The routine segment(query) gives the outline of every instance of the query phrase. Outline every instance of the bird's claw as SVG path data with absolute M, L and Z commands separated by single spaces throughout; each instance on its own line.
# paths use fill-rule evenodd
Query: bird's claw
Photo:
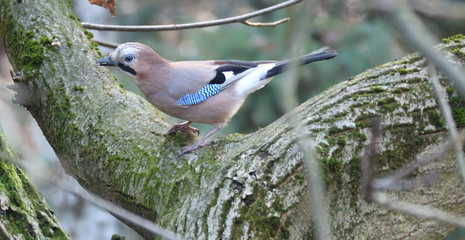
M 12 79 L 15 83 L 19 83 L 23 77 L 24 76 L 23 72 L 19 71 L 15 73 L 13 70 L 10 70 L 10 74 Z
M 201 132 L 197 129 L 190 126 L 191 122 L 184 122 L 186 123 L 179 124 L 175 124 L 169 129 L 167 133 L 168 135 L 177 133 L 177 132 L 185 130 L 188 131 L 190 131 L 197 134 L 197 137 L 200 133 Z
M 186 146 L 180 149 L 178 157 L 179 156 L 183 156 L 183 155 L 196 149 L 199 147 L 209 145 L 210 143 L 210 141 L 205 141 L 200 143 L 196 142 L 194 144 Z

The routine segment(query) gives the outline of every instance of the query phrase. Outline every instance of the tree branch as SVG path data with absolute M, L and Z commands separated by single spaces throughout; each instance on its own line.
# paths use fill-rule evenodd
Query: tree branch
M 12 164 L 9 160 L 14 160 L 14 155 L 8 145 L 0 127 L 0 212 L 1 216 L 0 225 L 0 239 L 71 239 L 68 235 L 62 228 L 58 222 L 54 214 L 50 209 L 45 200 L 30 180 L 26 173 L 21 169 Z
M 400 32 L 406 41 L 413 47 L 417 49 L 438 69 L 442 71 L 455 86 L 459 94 L 465 99 L 465 74 L 462 67 L 456 63 L 452 63 L 447 60 L 450 53 L 441 51 L 440 49 L 433 49 L 431 46 L 438 42 L 435 37 L 418 18 L 415 14 L 410 11 L 409 7 L 404 1 L 398 0 L 388 1 L 372 0 L 376 9 L 386 14 L 387 18 L 394 26 L 396 30 Z M 444 99 L 440 99 L 441 103 L 443 103 L 441 107 L 445 114 L 448 126 L 450 129 L 451 137 L 456 143 L 455 148 L 458 153 L 456 158 L 463 182 L 465 183 L 465 160 L 463 155 L 462 144 L 458 142 L 458 135 L 453 121 L 451 122 L 450 117 L 451 113 L 447 107 Z M 439 85 L 435 79 L 431 79 L 436 89 Z M 439 90 L 435 89 L 436 93 Z
M 384 176 L 409 163 L 425 150 L 434 150 L 436 145 L 448 139 L 448 133 L 441 116 L 438 103 L 429 85 L 426 61 L 418 54 L 413 54 L 357 75 L 326 90 L 268 126 L 247 135 L 236 134 L 214 140 L 211 144 L 177 159 L 179 149 L 192 141 L 191 135 L 165 136 L 168 126 L 155 108 L 142 98 L 121 88 L 107 69 L 99 67 L 95 62 L 100 57 L 92 47 L 87 35 L 82 31 L 80 23 L 73 18 L 69 1 L 53 0 L 22 1 L 0 0 L 0 37 L 14 70 L 23 71 L 24 75 L 18 83 L 31 91 L 30 101 L 26 107 L 37 121 L 48 141 L 53 147 L 67 173 L 73 176 L 87 190 L 109 201 L 190 239 L 239 239 L 251 236 L 256 239 L 304 239 L 315 231 L 308 204 L 310 198 L 303 168 L 304 152 L 299 143 L 300 137 L 313 136 L 326 185 L 325 203 L 328 208 L 328 221 L 335 239 L 359 237 L 363 238 L 402 237 L 406 233 L 424 228 L 442 235 L 454 230 L 455 226 L 431 223 L 420 218 L 403 218 L 401 213 L 390 209 L 384 209 L 363 200 L 359 194 L 360 162 L 372 133 L 369 125 L 373 117 L 380 116 L 381 127 L 377 170 Z M 454 158 L 447 157 L 437 164 L 431 163 L 428 168 L 441 171 L 442 178 L 435 184 L 418 190 L 398 193 L 395 189 L 391 194 L 401 194 L 406 202 L 425 201 L 435 208 L 445 207 L 455 209 L 459 215 L 465 208 L 465 202 L 449 200 L 463 198 L 463 191 L 455 186 L 462 184 Z M 436 47 L 450 52 L 452 48 L 463 48 L 465 38 Z M 133 226 L 140 234 L 149 239 L 153 238 L 153 233 L 143 228 Z M 61 48 L 49 45 L 55 37 L 63 44 Z M 458 61 L 450 56 L 445 63 Z M 301 124 L 301 128 L 295 128 L 294 120 Z M 455 96 L 453 91 L 446 91 L 449 97 Z
M 298 3 L 303 0 L 288 0 L 288 1 L 271 6 L 270 7 L 255 11 L 251 13 L 245 14 L 238 16 L 232 17 L 209 21 L 198 22 L 194 23 L 174 24 L 163 25 L 143 26 L 130 26 L 114 25 L 94 24 L 86 22 L 81 23 L 84 28 L 88 29 L 104 31 L 165 31 L 207 27 L 227 24 L 234 23 L 238 22 L 243 23 L 249 26 L 260 27 L 269 27 L 277 25 L 288 21 L 287 18 L 274 22 L 270 23 L 251 23 L 246 20 L 293 5 Z
M 19 160 L 15 159 L 5 152 L 0 151 L 0 161 L 6 161 L 24 170 L 35 180 L 52 185 L 59 189 L 70 193 L 89 202 L 98 207 L 106 210 L 115 216 L 125 220 L 129 223 L 139 226 L 156 235 L 168 240 L 182 240 L 183 237 L 148 220 L 139 216 L 108 201 L 92 193 L 82 191 L 71 184 L 66 180 L 59 176 L 54 172 L 50 170 L 49 166 L 45 166 L 45 164 L 41 163 L 39 159 L 34 159 L 27 162 L 23 159 Z M 5 143 L 0 128 L 0 146 Z

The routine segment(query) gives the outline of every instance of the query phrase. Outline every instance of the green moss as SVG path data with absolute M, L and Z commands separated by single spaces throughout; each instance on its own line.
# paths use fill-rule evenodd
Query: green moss
M 431 124 L 437 127 L 438 128 L 443 128 L 445 125 L 445 123 L 441 114 L 434 110 L 429 110 L 427 113 Z
M 424 78 L 416 77 L 411 77 L 407 79 L 407 82 L 410 84 L 418 83 L 426 81 L 425 80 Z
M 126 237 L 125 236 L 121 236 L 121 235 L 115 233 L 115 235 L 114 233 L 111 237 L 111 240 L 126 240 Z
M 8 203 L 8 207 L 2 210 L 1 217 L 7 223 L 4 230 L 13 234 L 20 233 L 24 239 L 36 239 L 37 237 L 34 228 L 31 224 L 31 220 L 38 223 L 37 226 L 46 239 L 70 239 L 59 226 L 56 220 L 38 191 L 31 183 L 24 171 L 16 167 L 10 163 L 0 159 L 0 192 L 4 197 Z M 0 131 L 0 151 L 7 153 L 11 153 L 4 142 L 5 140 Z M 26 198 L 29 202 L 26 204 L 24 200 Z M 0 232 L 0 238 L 3 238 Z M 14 155 L 8 154 L 12 157 Z
M 446 90 L 447 95 L 450 97 L 454 94 L 454 89 L 451 87 L 447 87 Z
M 342 175 L 342 171 L 341 171 L 344 165 L 341 159 L 340 161 L 341 156 L 342 158 L 342 153 L 340 152 L 333 157 L 329 159 L 320 161 L 320 165 L 322 170 L 322 177 L 326 185 L 330 185 L 335 184 L 339 186 L 343 183 Z
M 41 66 L 45 58 L 44 56 L 44 52 L 43 47 L 42 47 L 40 42 L 32 39 L 28 39 L 25 43 L 22 53 L 18 61 L 18 64 L 23 72 L 26 72 L 34 70 L 36 68 Z
M 397 94 L 409 91 L 411 89 L 407 88 L 399 87 L 400 88 L 396 88 L 390 92 Z
M 49 38 L 43 35 L 43 36 L 40 37 L 40 42 L 41 44 L 46 46 L 50 46 L 53 41 Z
M 370 92 L 378 93 L 386 91 L 381 87 L 379 86 L 373 86 L 370 88 Z
M 224 230 L 224 226 L 226 221 L 227 214 L 228 214 L 232 204 L 232 198 L 231 198 L 227 200 L 223 203 L 223 204 L 220 216 L 220 227 L 218 231 L 218 235 L 222 235 Z
M 367 140 L 367 136 L 364 134 L 358 131 L 354 131 L 353 133 L 355 138 L 359 139 L 359 141 L 364 142 Z
M 462 101 L 460 97 L 456 96 L 452 96 L 451 98 L 450 96 L 449 104 L 453 105 L 450 107 L 456 107 L 460 105 L 461 105 Z
M 328 144 L 331 145 L 335 145 L 336 143 L 336 139 L 333 137 L 328 137 Z
M 395 103 L 391 103 L 382 105 L 383 111 L 383 112 L 387 113 L 391 113 L 392 112 L 397 108 L 400 106 L 397 102 L 393 102 Z
M 259 199 L 256 204 L 253 208 L 248 215 L 251 219 L 250 220 L 251 225 L 255 228 L 261 230 L 255 233 L 259 234 L 256 239 L 271 239 L 275 238 L 278 234 L 281 227 L 280 224 L 280 218 L 276 216 L 266 217 L 266 213 L 268 208 L 265 203 L 264 199 Z
M 464 41 L 465 36 L 462 34 L 458 34 L 447 38 L 443 38 L 442 41 L 444 43 L 450 43 L 452 41 L 458 43 L 462 41 L 463 39 Z
M 368 125 L 367 121 L 370 121 L 366 119 L 362 120 L 360 120 L 356 121 L 356 128 L 360 129 L 361 128 L 366 128 Z
M 396 70 L 398 71 L 400 75 L 405 75 L 410 74 L 414 72 L 418 72 L 420 70 L 417 68 L 408 69 L 404 68 L 400 68 Z
M 455 48 L 451 48 L 451 52 L 455 54 L 459 59 L 464 60 L 465 58 L 465 54 L 461 49 L 460 47 L 453 47 Z
M 400 68 L 399 70 L 398 68 L 398 72 L 402 75 L 405 75 L 409 73 L 409 71 L 408 70 L 404 68 Z
M 72 19 L 76 21 L 80 21 L 80 20 L 75 14 L 71 13 L 68 15 L 71 19 Z
M 94 37 L 93 33 L 89 31 L 84 29 L 84 33 L 85 33 L 88 39 L 92 39 Z
M 121 87 L 119 88 L 124 88 L 124 84 L 122 83 L 117 84 Z
M 85 89 L 81 86 L 79 86 L 75 85 L 73 88 L 73 90 L 78 91 L 82 91 Z
M 341 170 L 343 166 L 343 162 L 337 158 L 336 157 L 330 158 L 326 166 L 330 171 L 337 171 Z
M 451 107 L 454 120 L 455 120 L 457 127 L 462 128 L 460 127 L 465 127 L 465 101 L 461 98 L 455 93 L 454 89 L 450 87 L 446 89 L 446 93 L 448 94 L 449 99 L 449 103 Z
M 453 117 L 456 122 L 457 127 L 461 128 L 464 127 L 465 127 L 465 108 L 461 107 L 453 110 Z
M 73 44 L 74 43 L 70 41 L 66 41 L 66 45 L 69 47 L 71 47 Z

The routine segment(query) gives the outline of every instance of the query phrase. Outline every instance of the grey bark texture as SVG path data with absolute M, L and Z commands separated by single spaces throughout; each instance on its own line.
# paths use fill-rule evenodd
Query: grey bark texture
M 169 125 L 161 119 L 156 109 L 140 97 L 121 88 L 107 69 L 98 66 L 94 63 L 100 57 L 73 12 L 69 2 L 56 0 L 20 1 L 0 0 L 0 37 L 15 71 L 23 71 L 24 77 L 16 86 L 18 93 L 17 101 L 26 107 L 37 121 L 47 139 L 54 149 L 67 173 L 73 176 L 89 191 L 183 235 L 188 239 L 291 239 L 313 238 L 314 232 L 302 161 L 304 155 L 299 143 L 300 138 L 313 137 L 315 145 L 306 147 L 315 148 L 320 159 L 327 192 L 325 197 L 332 230 L 337 239 L 397 239 L 414 236 L 419 238 L 436 236 L 442 237 L 453 231 L 456 227 L 399 213 L 364 201 L 359 191 L 360 173 L 359 162 L 371 137 L 370 121 L 374 116 L 381 116 L 382 131 L 377 168 L 379 175 L 386 175 L 398 168 L 414 161 L 418 154 L 426 155 L 435 151 L 448 137 L 435 97 L 429 85 L 425 60 L 416 53 L 370 70 L 340 83 L 306 102 L 268 126 L 248 135 L 234 134 L 214 141 L 212 145 L 204 147 L 182 157 L 177 157 L 179 149 L 193 140 L 193 135 L 164 136 Z M 419 169 L 417 175 L 437 169 L 441 172 L 441 179 L 432 185 L 419 187 L 409 191 L 390 191 L 391 195 L 406 201 L 433 206 L 459 214 L 465 213 L 463 187 L 453 156 L 448 157 Z M 457 122 L 461 128 L 463 102 L 454 93 L 453 87 L 445 85 Z M 462 57 L 465 41 L 461 39 L 438 47 L 452 51 Z M 141 235 L 149 239 L 155 237 L 147 231 L 133 226 Z M 50 45 L 55 38 L 61 43 L 61 47 Z M 458 61 L 451 52 L 450 61 Z

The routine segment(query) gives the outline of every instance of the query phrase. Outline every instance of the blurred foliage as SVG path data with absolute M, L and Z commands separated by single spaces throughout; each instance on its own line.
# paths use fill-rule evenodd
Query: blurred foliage
M 320 1 L 306 0 L 294 6 L 255 18 L 253 21 L 260 22 L 275 21 L 290 15 L 291 21 L 272 28 L 254 28 L 239 23 L 199 29 L 159 32 L 141 32 L 119 33 L 116 42 L 138 41 L 149 45 L 165 58 L 175 61 L 186 60 L 225 59 L 257 60 L 272 59 L 284 59 L 307 53 L 325 46 L 338 50 L 339 54 L 335 59 L 311 64 L 298 69 L 298 75 L 293 79 L 289 79 L 289 75 L 278 76 L 264 88 L 252 94 L 248 98 L 239 112 L 221 133 L 236 132 L 247 133 L 269 124 L 289 110 L 283 103 L 290 89 L 292 96 L 301 103 L 331 86 L 365 70 L 393 60 L 412 51 L 404 45 L 402 40 L 392 29 L 379 14 L 366 10 L 363 0 L 334 0 Z M 228 17 L 246 13 L 281 2 L 276 0 L 196 1 L 141 0 L 137 1 L 120 0 L 117 7 L 117 17 L 111 20 L 112 24 L 131 25 L 184 23 L 209 20 Z M 436 19 L 421 15 L 432 31 L 436 33 L 439 38 L 464 31 L 464 25 L 447 19 Z M 140 93 L 132 82 L 122 74 L 117 74 L 127 89 Z M 203 131 L 210 130 L 210 126 L 198 126 Z

